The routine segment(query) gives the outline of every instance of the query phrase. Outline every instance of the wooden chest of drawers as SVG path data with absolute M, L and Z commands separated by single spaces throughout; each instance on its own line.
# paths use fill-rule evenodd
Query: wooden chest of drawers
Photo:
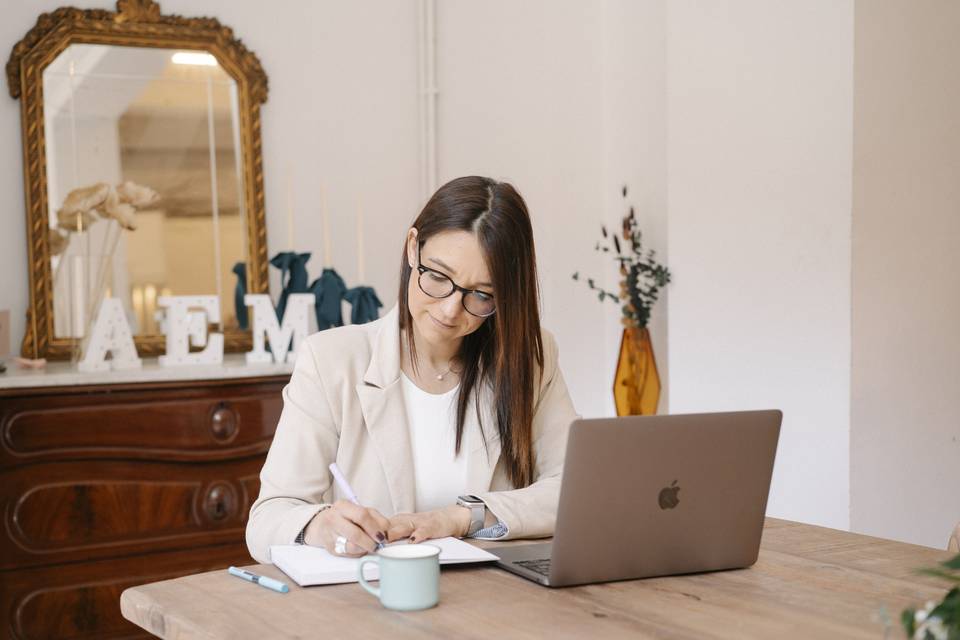
M 149 637 L 120 616 L 119 595 L 126 587 L 251 561 L 243 540 L 248 511 L 259 490 L 258 476 L 280 415 L 286 375 L 226 380 L 144 383 L 106 386 L 0 389 L 0 638 L 38 639 Z

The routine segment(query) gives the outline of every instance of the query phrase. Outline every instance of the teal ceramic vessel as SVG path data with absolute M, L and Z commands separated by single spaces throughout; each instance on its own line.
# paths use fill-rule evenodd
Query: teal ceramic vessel
M 412 611 L 426 609 L 436 606 L 439 600 L 439 547 L 427 544 L 401 544 L 383 548 L 377 554 L 364 557 L 358 565 L 358 577 L 360 585 L 367 591 L 378 598 L 383 606 L 391 610 L 404 611 Z M 372 586 L 364 577 L 364 566 L 371 563 L 379 564 L 379 587 Z

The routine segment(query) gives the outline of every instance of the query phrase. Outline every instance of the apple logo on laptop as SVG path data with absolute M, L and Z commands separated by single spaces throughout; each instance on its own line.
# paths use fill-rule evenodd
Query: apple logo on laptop
M 660 491 L 658 500 L 660 508 L 664 510 L 675 508 L 679 503 L 678 493 L 680 488 L 677 484 L 677 480 L 674 480 L 670 486 L 664 488 Z

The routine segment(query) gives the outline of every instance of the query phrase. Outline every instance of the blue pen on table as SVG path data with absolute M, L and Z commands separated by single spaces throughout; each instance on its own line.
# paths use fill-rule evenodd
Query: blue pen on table
M 346 478 L 336 463 L 329 464 L 329 468 L 341 490 L 349 501 L 359 506 L 363 506 L 360 502 Z M 384 549 L 384 543 L 377 541 L 377 550 Z
M 227 571 L 232 575 L 280 593 L 287 593 L 289 588 L 286 584 L 278 580 L 265 576 L 261 576 L 248 571 L 232 566 Z

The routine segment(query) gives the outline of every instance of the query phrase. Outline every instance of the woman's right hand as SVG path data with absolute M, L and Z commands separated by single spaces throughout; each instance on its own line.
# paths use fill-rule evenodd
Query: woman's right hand
M 363 507 L 348 501 L 341 500 L 316 514 L 307 526 L 303 536 L 305 544 L 325 548 L 330 554 L 351 557 L 358 557 L 375 552 L 378 542 L 385 542 L 390 525 L 389 520 L 375 509 Z M 337 554 L 335 548 L 338 535 L 347 538 L 346 553 Z

